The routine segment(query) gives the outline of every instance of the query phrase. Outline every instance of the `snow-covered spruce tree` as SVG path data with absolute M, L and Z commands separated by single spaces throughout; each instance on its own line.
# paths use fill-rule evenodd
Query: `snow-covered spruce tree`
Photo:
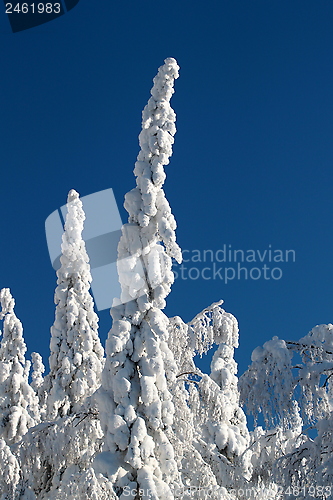
M 66 220 L 62 243 L 61 267 L 57 272 L 58 279 L 55 294 L 56 311 L 54 324 L 51 329 L 50 358 L 50 371 L 45 380 L 44 388 L 47 392 L 47 418 L 52 419 L 70 414 L 82 410 L 82 405 L 96 390 L 99 386 L 103 364 L 103 356 L 104 352 L 98 336 L 98 317 L 94 311 L 93 300 L 89 292 L 91 280 L 89 261 L 82 235 L 83 225 L 85 217 L 79 195 L 75 190 L 71 190 L 68 195 Z
M 81 235 L 83 228 L 84 214 L 78 193 L 73 190 L 68 194 L 67 214 L 62 246 L 61 267 L 58 272 L 58 285 L 55 292 L 56 312 L 55 322 L 51 330 L 51 344 L 50 371 L 43 381 L 42 375 L 44 368 L 39 354 L 33 356 L 34 369 L 32 375 L 32 384 L 38 394 L 40 407 L 44 421 L 30 430 L 23 439 L 19 449 L 22 472 L 22 484 L 26 492 L 34 493 L 39 500 L 56 500 L 72 498 L 68 492 L 75 494 L 81 492 L 88 476 L 92 478 L 88 473 L 93 457 L 100 449 L 103 437 L 96 408 L 92 396 L 100 385 L 101 373 L 104 362 L 103 351 L 97 332 L 97 316 L 93 308 L 93 301 L 89 291 L 91 279 L 90 270 L 84 242 Z M 102 491 L 109 491 L 102 486 L 97 492 L 103 498 Z
M 19 442 L 28 429 L 38 423 L 40 417 L 39 415 L 38 400 L 34 391 L 28 382 L 30 367 L 30 362 L 25 359 L 25 354 L 27 349 L 23 337 L 23 330 L 21 322 L 16 316 L 14 310 L 15 302 L 8 288 L 5 288 L 0 291 L 0 298 L 2 310 L 0 314 L 0 319 L 3 319 L 3 329 L 0 350 L 0 438 L 4 439 L 8 445 Z
M 173 499 L 172 487 L 180 480 L 173 448 L 168 436 L 171 431 L 174 409 L 165 371 L 166 362 L 172 363 L 172 354 L 167 345 L 168 331 L 168 318 L 161 312 L 173 281 L 172 256 L 181 263 L 181 252 L 175 241 L 176 224 L 162 188 L 165 178 L 163 167 L 169 163 L 175 131 L 175 114 L 169 104 L 173 91 L 174 79 L 178 77 L 178 67 L 175 59 L 169 58 L 159 70 L 154 82 L 149 101 L 143 112 L 142 129 L 139 139 L 141 148 L 135 167 L 137 187 L 125 196 L 125 206 L 129 214 L 129 223 L 124 225 L 118 249 L 118 270 L 122 291 L 120 303 L 112 308 L 113 325 L 106 344 L 107 359 L 103 373 L 99 401 L 101 421 L 105 436 L 104 453 L 95 460 L 95 470 L 106 470 L 119 498 L 125 499 L 133 489 L 135 498 L 148 498 L 152 500 Z

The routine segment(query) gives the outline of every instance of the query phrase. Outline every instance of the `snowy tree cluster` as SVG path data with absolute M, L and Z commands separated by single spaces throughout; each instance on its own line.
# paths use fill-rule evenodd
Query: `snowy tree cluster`
M 175 237 L 176 223 L 164 193 L 164 166 L 169 163 L 175 131 L 175 114 L 170 105 L 179 68 L 175 60 L 169 57 L 158 70 L 148 103 L 143 112 L 140 151 L 135 165 L 136 187 L 124 197 L 129 219 L 123 227 L 118 249 L 118 271 L 122 294 L 111 307 L 112 324 L 104 350 L 98 336 L 98 320 L 90 293 L 91 273 L 82 233 L 85 216 L 78 193 L 73 190 L 69 192 L 60 266 L 55 294 L 55 320 L 51 330 L 49 369 L 47 375 L 40 354 L 32 353 L 32 362 L 27 360 L 22 325 L 14 311 L 14 300 L 8 288 L 0 291 L 2 330 L 0 349 L 0 500 L 161 500 L 192 499 L 235 500 L 257 497 L 261 500 L 333 498 L 333 324 L 317 326 L 297 342 L 274 338 L 254 350 L 248 370 L 238 379 L 234 351 L 238 346 L 238 324 L 234 316 L 224 310 L 220 301 L 208 306 L 187 324 L 178 316 L 169 318 L 162 312 L 173 282 L 172 259 L 181 262 L 182 256 Z M 195 360 L 212 349 L 211 373 L 202 373 Z M 244 409 L 254 417 L 254 429 L 250 430 Z

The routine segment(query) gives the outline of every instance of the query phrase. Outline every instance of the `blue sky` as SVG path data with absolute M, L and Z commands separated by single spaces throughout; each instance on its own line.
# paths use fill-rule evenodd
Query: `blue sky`
M 56 279 L 48 257 L 44 226 L 46 217 L 65 202 L 69 190 L 75 188 L 83 196 L 111 187 L 121 208 L 124 194 L 134 186 L 133 167 L 137 155 L 142 109 L 148 100 L 153 76 L 166 57 L 175 57 L 181 68 L 172 105 L 177 114 L 177 132 L 172 160 L 167 168 L 165 191 L 178 224 L 177 235 L 179 244 L 188 251 L 208 249 L 215 253 L 225 245 L 235 249 L 264 251 L 269 248 L 295 251 L 296 262 L 265 263 L 269 267 L 280 267 L 282 279 L 234 279 L 226 284 L 220 279 L 176 279 L 165 313 L 180 316 L 187 322 L 205 307 L 222 298 L 226 309 L 238 318 L 240 329 L 240 346 L 236 355 L 241 373 L 246 369 L 253 349 L 275 335 L 287 339 L 298 339 L 316 325 L 333 321 L 332 213 L 333 155 L 333 3 L 328 1 L 270 0 L 202 2 L 182 0 L 121 2 L 81 0 L 69 13 L 51 22 L 32 29 L 13 34 L 3 13 L 0 17 L 1 59 L 1 237 L 0 287 L 10 287 L 16 300 L 16 312 L 23 323 L 29 351 L 39 350 L 47 363 L 50 330 L 54 317 L 53 297 Z M 105 339 L 111 321 L 107 310 L 100 313 L 100 336 Z M 246 263 L 247 269 L 262 267 L 264 263 Z M 190 263 L 189 267 L 203 268 L 204 264 Z

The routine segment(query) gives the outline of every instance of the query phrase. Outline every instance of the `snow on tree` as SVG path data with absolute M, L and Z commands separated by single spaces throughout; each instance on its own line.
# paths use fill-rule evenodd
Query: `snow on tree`
M 34 352 L 31 354 L 32 362 L 31 387 L 33 388 L 38 398 L 39 406 L 39 411 L 41 419 L 43 420 L 45 416 L 46 410 L 46 402 L 47 394 L 45 388 L 45 383 L 43 375 L 45 371 L 45 367 L 43 363 L 41 355 L 38 353 Z
M 252 466 L 251 483 L 260 491 L 267 489 L 276 489 L 276 494 L 278 489 L 281 491 L 282 484 L 285 484 L 281 477 L 284 473 L 280 459 L 291 453 L 296 449 L 300 449 L 306 438 L 302 433 L 302 419 L 299 417 L 295 419 L 293 427 L 286 429 L 280 425 L 272 429 L 264 429 L 260 426 L 256 427 L 250 434 L 250 443 L 248 448 L 251 452 L 251 462 Z
M 0 314 L 0 319 L 3 319 L 3 325 L 2 338 L 0 346 L 0 416 L 1 420 L 0 431 L 0 436 L 8 444 L 17 443 L 28 430 L 39 421 L 39 414 L 38 401 L 34 391 L 28 382 L 30 367 L 30 362 L 25 359 L 25 354 L 27 349 L 23 337 L 23 330 L 21 322 L 16 316 L 14 310 L 15 302 L 8 288 L 5 288 L 0 291 L 0 298 L 2 310 Z
M 11 451 L 9 447 L 3 439 L 0 439 L 0 465 L 1 469 L 0 480 L 0 500 L 15 500 L 16 488 L 20 480 L 20 466 L 18 461 L 15 456 Z
M 330 415 L 332 397 L 333 351 L 332 340 L 333 324 L 317 326 L 311 330 L 309 334 L 297 341 L 285 341 L 276 337 L 265 343 L 263 347 L 257 347 L 252 354 L 252 364 L 239 380 L 239 385 L 242 398 L 248 409 L 256 416 L 262 411 L 265 419 L 266 426 L 273 427 L 277 423 L 287 427 L 294 426 L 294 421 L 301 417 L 305 424 L 314 424 Z M 296 359 L 295 363 L 291 362 Z
M 249 436 L 245 414 L 240 406 L 240 398 L 238 389 L 237 364 L 234 358 L 234 349 L 238 347 L 238 324 L 236 319 L 230 314 L 219 308 L 214 308 L 212 312 L 213 314 L 213 321 L 216 325 L 216 318 L 214 318 L 214 313 L 219 315 L 218 333 L 219 345 L 213 356 L 211 364 L 211 372 L 210 376 L 220 388 L 224 413 L 223 418 L 225 427 L 222 429 L 223 424 L 219 422 L 212 422 L 212 427 L 218 449 L 222 451 L 231 462 L 235 461 L 237 457 L 240 457 L 247 447 L 249 442 Z
M 43 422 L 31 428 L 22 440 L 18 453 L 25 485 L 25 494 L 35 494 L 38 499 L 57 500 L 66 496 L 62 487 L 66 486 L 66 491 L 75 490 L 75 481 L 79 481 L 79 492 L 95 454 L 101 449 L 103 435 L 93 397 L 100 384 L 102 368 L 104 363 L 103 350 L 97 333 L 98 319 L 93 307 L 93 301 L 89 291 L 91 280 L 88 258 L 82 236 L 83 224 L 85 217 L 78 193 L 73 190 L 68 194 L 67 214 L 62 246 L 61 267 L 58 272 L 58 280 L 55 294 L 56 312 L 55 321 L 51 331 L 50 373 L 43 379 L 44 368 L 40 355 L 33 352 L 32 384 L 39 399 L 39 404 Z M 73 475 L 73 484 L 69 481 Z
M 319 325 L 315 327 L 305 336 L 297 342 L 287 342 L 288 347 L 293 355 L 297 355 L 301 357 L 302 362 L 297 364 L 298 375 L 296 381 L 300 388 L 300 405 L 302 409 L 302 416 L 305 421 L 312 424 L 319 420 L 326 418 L 332 409 L 332 390 L 333 386 L 331 377 L 333 373 L 333 324 Z
M 90 272 L 89 260 L 82 237 L 83 224 L 85 217 L 79 195 L 75 190 L 71 190 L 68 195 L 66 223 L 62 241 L 62 254 L 60 258 L 61 266 L 57 273 L 58 279 L 55 294 L 56 311 L 54 324 L 51 329 L 50 358 L 50 371 L 45 380 L 45 389 L 48 393 L 47 402 L 47 413 L 49 419 L 64 416 L 79 410 L 84 401 L 94 393 L 100 384 L 104 352 L 98 336 L 98 318 L 93 306 L 93 300 L 89 292 L 90 286 L 92 280 Z
M 173 448 L 168 436 L 173 419 L 174 408 L 165 373 L 165 365 L 172 362 L 171 353 L 166 344 L 168 336 L 168 318 L 160 311 L 165 305 L 165 299 L 173 282 L 172 257 L 181 263 L 181 252 L 175 241 L 176 224 L 162 188 L 165 177 L 163 166 L 169 163 L 175 131 L 175 114 L 169 104 L 173 91 L 174 79 L 178 77 L 178 64 L 170 57 L 158 70 L 148 103 L 143 112 L 141 133 L 139 139 L 141 148 L 134 170 L 137 186 L 125 196 L 125 206 L 129 214 L 129 223 L 124 225 L 118 249 L 118 270 L 122 293 L 119 304 L 112 308 L 113 326 L 109 333 L 106 348 L 107 357 L 102 379 L 102 389 L 99 394 L 101 421 L 105 436 L 104 457 L 116 464 L 107 475 L 114 481 L 117 493 L 121 499 L 127 497 L 127 491 L 145 492 L 153 500 L 174 498 L 171 489 L 179 476 Z
M 43 373 L 45 372 L 45 368 L 42 359 L 41 355 L 39 353 L 33 352 L 31 356 L 32 358 L 33 369 L 32 374 L 32 380 L 31 385 L 35 391 L 36 393 L 42 387 L 44 382 Z
M 219 307 L 223 300 L 205 309 L 186 325 L 178 316 L 170 320 L 170 334 L 168 342 L 177 364 L 177 372 L 176 382 L 171 388 L 175 407 L 174 424 L 174 435 L 178 438 L 173 441 L 185 494 L 186 488 L 190 490 L 189 498 L 230 498 L 227 489 L 236 488 L 236 474 L 239 476 L 238 486 L 243 485 L 246 473 L 242 456 L 249 440 L 245 416 L 238 404 L 237 381 L 233 388 L 234 395 L 228 386 L 222 389 L 212 377 L 204 373 L 195 365 L 193 357 L 207 353 L 214 344 L 219 346 L 212 364 L 216 378 L 223 368 L 218 361 L 221 348 L 229 343 L 238 346 L 238 328 L 236 319 Z M 234 372 L 238 369 L 233 359 L 229 360 Z M 227 439 L 221 444 L 222 433 Z M 240 418 L 235 421 L 235 414 Z
M 310 496 L 317 494 L 312 485 L 322 485 L 324 498 L 332 497 L 329 489 L 332 483 L 331 460 L 333 452 L 333 426 L 331 373 L 333 373 L 333 355 L 332 342 L 333 324 L 315 326 L 309 334 L 297 341 L 284 341 L 276 337 L 255 349 L 252 355 L 252 364 L 239 381 L 242 398 L 250 411 L 257 415 L 262 412 L 265 418 L 266 427 L 259 439 L 254 439 L 252 449 L 256 475 L 267 483 L 273 481 L 289 492 L 295 491 L 300 499 L 308 498 L 305 493 L 311 491 Z M 267 470 L 271 471 L 267 478 Z M 262 472 L 265 468 L 266 476 Z M 258 454 L 258 446 L 261 450 Z
M 64 494 L 83 486 L 87 472 L 91 467 L 94 456 L 100 451 L 103 441 L 103 435 L 100 425 L 97 410 L 91 409 L 62 417 L 59 417 L 52 421 L 45 421 L 30 429 L 21 442 L 18 452 L 21 465 L 22 476 L 28 489 L 34 492 L 38 500 L 58 500 L 62 498 L 68 498 Z
M 172 393 L 175 410 L 173 424 L 174 441 L 173 445 L 177 453 L 176 454 L 180 468 L 183 456 L 188 447 L 192 445 L 194 433 L 194 416 L 189 405 L 189 400 L 190 394 L 188 384 L 186 385 L 185 379 L 196 372 L 196 367 L 193 359 L 195 354 L 192 338 L 189 334 L 189 326 L 178 316 L 170 319 L 169 326 L 168 346 L 172 353 L 174 362 L 171 368 L 171 374 L 168 381 L 171 393 Z M 167 377 L 169 373 L 168 366 L 166 366 Z M 176 377 L 173 377 L 174 373 L 176 373 Z
M 195 445 L 200 454 L 211 468 L 219 485 L 230 489 L 237 484 L 241 486 L 249 476 L 249 456 L 245 454 L 249 441 L 249 434 L 247 428 L 245 415 L 239 404 L 239 395 L 237 385 L 237 365 L 234 359 L 234 348 L 238 346 L 238 326 L 237 321 L 231 314 L 224 311 L 220 306 L 223 300 L 205 309 L 189 323 L 190 338 L 195 353 L 203 354 L 209 350 L 214 343 L 219 345 L 211 361 L 211 375 L 204 374 L 197 367 L 194 374 L 197 378 L 197 382 L 190 376 L 186 381 L 191 384 L 191 396 L 189 402 L 194 418 L 194 426 L 197 432 L 194 438 Z
M 257 347 L 252 354 L 252 363 L 246 373 L 242 375 L 239 381 L 239 385 L 242 399 L 246 404 L 249 411 L 253 413 L 256 419 L 258 415 L 258 412 L 262 412 L 265 419 L 266 425 L 274 426 L 279 420 L 288 425 L 289 419 L 289 415 L 295 407 L 293 405 L 293 396 L 294 388 L 291 359 L 292 355 L 284 340 L 273 337 L 273 339 L 265 343 L 263 347 Z M 258 409 L 258 397 L 260 393 L 260 405 Z M 278 384 L 279 390 L 275 390 Z
M 299 492 L 300 498 L 305 498 L 303 493 L 307 490 L 312 496 L 317 495 L 329 499 L 333 495 L 332 486 L 333 427 L 332 388 L 333 360 L 333 324 L 315 326 L 305 337 L 298 341 L 286 342 L 293 355 L 301 358 L 301 362 L 296 365 L 297 374 L 295 378 L 295 392 L 298 396 L 300 409 L 304 421 L 303 432 L 306 437 L 299 446 L 295 446 L 288 454 L 282 455 L 276 464 L 282 467 L 281 483 L 287 487 L 297 488 L 302 484 L 304 491 Z M 314 485 L 320 485 L 320 488 L 314 489 Z M 318 434 L 313 435 L 313 429 Z M 308 431 L 312 430 L 312 434 Z
M 75 487 L 66 481 L 72 476 L 82 484 L 87 471 L 91 466 L 94 455 L 100 451 L 103 435 L 94 402 L 92 396 L 100 385 L 101 373 L 104 362 L 103 351 L 97 332 L 98 319 L 93 307 L 93 301 L 89 291 L 91 279 L 89 264 L 82 236 L 84 214 L 78 193 L 73 190 L 68 194 L 67 214 L 62 246 L 61 267 L 58 272 L 58 285 L 55 292 L 56 312 L 55 321 L 51 331 L 50 373 L 43 379 L 44 368 L 41 357 L 38 353 L 33 353 L 32 386 L 36 392 L 43 422 L 31 428 L 21 441 L 17 452 L 21 465 L 22 479 L 26 498 L 35 495 L 37 499 L 58 500 L 62 486 L 66 485 L 68 491 Z
M 93 468 L 89 468 L 84 473 L 77 472 L 77 470 L 74 466 L 72 469 L 68 470 L 62 478 L 61 483 L 54 496 L 54 500 L 117 500 L 111 484 L 102 473 L 96 474 Z

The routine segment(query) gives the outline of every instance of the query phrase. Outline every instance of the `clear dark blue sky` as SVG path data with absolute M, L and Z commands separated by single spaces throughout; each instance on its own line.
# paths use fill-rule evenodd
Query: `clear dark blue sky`
M 239 319 L 241 344 L 236 356 L 242 373 L 247 367 L 252 349 L 274 336 L 292 339 L 305 335 L 314 325 L 333 321 L 333 195 L 333 3 L 327 0 L 265 0 L 205 1 L 171 0 L 167 2 L 152 0 L 120 2 L 81 0 L 75 8 L 60 18 L 36 28 L 12 34 L 5 16 L 0 16 L 1 62 L 1 257 L 0 287 L 10 287 L 16 300 L 16 312 L 23 323 L 29 351 L 38 350 L 47 362 L 50 327 L 54 318 L 53 297 L 56 278 L 48 257 L 44 227 L 46 217 L 66 201 L 68 191 L 73 187 L 83 196 L 112 187 L 120 207 L 125 193 L 134 186 L 133 168 L 137 153 L 142 109 L 148 99 L 153 77 L 165 58 L 171 56 L 177 58 L 181 71 L 172 104 L 177 114 L 177 132 L 172 161 L 167 168 L 165 190 L 178 224 L 178 241 L 184 249 L 216 251 L 229 244 L 234 249 L 294 249 L 297 262 L 277 263 L 283 272 L 282 279 L 234 280 L 226 284 L 220 279 L 177 280 L 168 299 L 167 315 L 181 315 L 187 322 L 207 305 L 223 297 L 226 309 Z M 110 325 L 109 312 L 101 312 L 101 337 L 105 338 Z M 264 263 L 246 263 L 247 268 L 262 267 Z M 188 267 L 204 268 L 204 264 L 188 263 Z M 276 264 L 265 262 L 271 269 Z

